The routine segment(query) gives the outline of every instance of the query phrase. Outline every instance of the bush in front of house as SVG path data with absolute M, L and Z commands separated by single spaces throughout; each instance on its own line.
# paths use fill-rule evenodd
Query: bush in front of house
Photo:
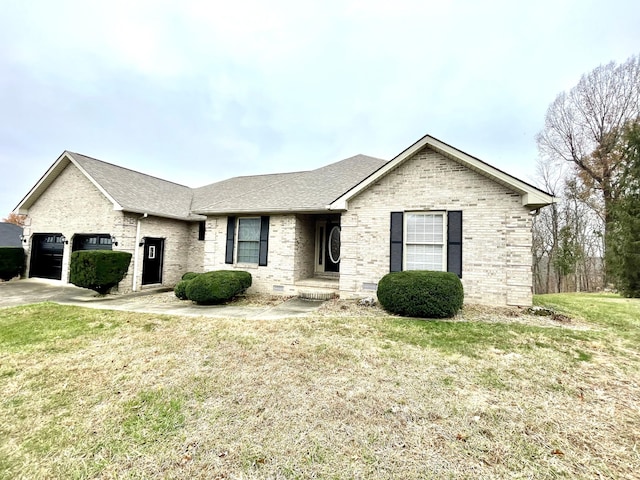
M 187 300 L 186 292 L 186 288 L 189 282 L 200 275 L 202 273 L 191 272 L 187 272 L 181 276 L 181 280 L 175 285 L 174 289 L 174 293 L 177 298 L 181 300 Z
M 186 281 L 191 280 L 196 277 L 202 274 L 200 273 L 192 272 L 188 272 L 184 274 L 183 274 L 181 278 L 181 280 L 185 280 Z
M 191 280 L 181 280 L 175 285 L 174 289 L 174 293 L 177 298 L 181 300 L 185 300 L 187 299 L 186 292 L 186 288 L 190 281 Z
M 252 277 L 250 273 L 246 271 L 236 270 L 232 271 L 227 272 L 237 279 L 240 283 L 243 289 L 244 290 L 248 289 L 252 284 Z
M 23 247 L 0 247 L 0 279 L 7 281 L 23 273 L 25 264 L 25 253 Z
M 389 273 L 382 278 L 378 284 L 377 294 L 380 304 L 389 312 L 403 316 L 407 316 L 423 318 L 445 318 L 454 316 L 463 305 L 464 295 L 462 283 L 456 275 L 448 272 L 426 271 L 403 271 Z
M 71 254 L 70 273 L 70 282 L 75 285 L 80 287 L 92 289 L 101 294 L 107 293 L 123 279 L 128 270 L 132 255 L 131 253 L 118 251 L 104 250 L 93 250 L 89 251 L 76 251 Z
M 198 275 L 190 280 L 186 280 L 185 291 L 186 298 L 198 304 L 207 305 L 225 303 L 246 290 L 251 284 L 251 275 L 247 272 L 222 270 L 218 271 L 213 271 Z

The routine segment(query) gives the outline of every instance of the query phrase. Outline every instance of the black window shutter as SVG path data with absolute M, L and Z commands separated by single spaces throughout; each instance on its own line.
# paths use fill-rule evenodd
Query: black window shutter
M 402 271 L 403 267 L 403 212 L 391 212 L 390 233 L 390 272 Z
M 230 215 L 227 220 L 227 230 L 226 245 L 225 264 L 233 264 L 234 252 L 234 243 L 235 233 L 236 217 Z
M 259 253 L 259 266 L 267 266 L 268 248 L 269 224 L 270 216 L 262 216 L 261 219 L 260 240 Z
M 447 271 L 455 274 L 460 278 L 462 278 L 462 211 L 448 211 L 447 234 Z

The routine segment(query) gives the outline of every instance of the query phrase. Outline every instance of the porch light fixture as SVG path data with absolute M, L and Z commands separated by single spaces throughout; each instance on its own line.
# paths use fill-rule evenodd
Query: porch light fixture
M 64 235 L 61 235 L 60 238 L 61 242 L 63 242 L 65 244 L 69 244 L 69 242 Z
M 118 243 L 115 236 L 113 235 L 111 235 L 111 243 L 116 246 L 118 246 Z
M 28 239 L 24 234 L 21 234 L 19 238 L 20 238 L 20 239 L 23 243 L 27 243 Z
M 145 245 L 145 239 L 144 237 L 140 240 L 139 245 L 139 247 L 141 247 Z

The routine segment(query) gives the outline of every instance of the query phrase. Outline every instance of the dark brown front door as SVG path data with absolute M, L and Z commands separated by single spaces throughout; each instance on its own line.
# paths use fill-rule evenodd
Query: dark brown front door
M 144 242 L 144 253 L 142 277 L 142 285 L 158 284 L 162 284 L 163 257 L 164 249 L 164 239 L 160 238 L 145 237 Z

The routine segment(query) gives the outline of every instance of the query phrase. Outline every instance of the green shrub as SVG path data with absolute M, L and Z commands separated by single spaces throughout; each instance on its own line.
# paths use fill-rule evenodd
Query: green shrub
M 250 273 L 246 271 L 238 271 L 234 270 L 232 271 L 224 271 L 228 274 L 237 279 L 240 283 L 243 289 L 244 290 L 248 289 L 252 284 L 252 277 Z
M 182 274 L 181 280 L 190 280 L 202 274 L 194 272 L 188 272 L 183 275 Z
M 23 273 L 25 264 L 25 253 L 23 247 L 0 247 L 0 279 L 7 281 Z
M 192 279 L 187 281 L 186 290 L 186 298 L 199 304 L 220 304 L 228 301 L 245 290 L 247 282 L 246 276 L 237 274 L 241 272 L 234 271 L 223 270 L 219 271 L 214 271 L 199 275 Z
M 70 271 L 70 282 L 78 286 L 91 289 L 102 294 L 106 293 L 123 279 L 127 272 L 132 257 L 131 253 L 118 251 L 104 250 L 87 250 L 73 252 L 71 256 Z
M 380 303 L 388 311 L 397 315 L 425 318 L 444 318 L 454 316 L 462 306 L 464 298 L 463 287 L 461 282 L 455 274 L 447 272 L 425 271 L 404 271 L 388 273 L 378 283 L 377 295 Z
M 187 299 L 186 292 L 186 288 L 190 281 L 191 280 L 181 280 L 175 285 L 174 289 L 174 293 L 177 298 L 181 300 L 185 300 Z

